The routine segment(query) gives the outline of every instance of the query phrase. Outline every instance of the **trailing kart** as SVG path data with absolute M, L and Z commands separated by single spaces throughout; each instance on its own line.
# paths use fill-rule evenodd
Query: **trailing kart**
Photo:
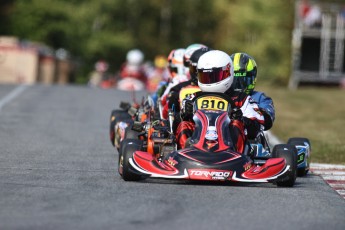
M 148 177 L 154 177 L 172 179 L 201 180 L 231 181 L 248 182 L 270 182 L 275 183 L 279 186 L 283 186 L 290 187 L 294 185 L 296 179 L 297 155 L 296 149 L 293 145 L 287 144 L 275 145 L 272 154 L 268 157 L 253 153 L 249 144 L 243 153 L 234 151 L 234 143 L 231 141 L 229 128 L 230 120 L 228 115 L 231 110 L 231 105 L 228 103 L 229 99 L 224 95 L 212 94 L 208 93 L 196 98 L 195 105 L 196 112 L 194 116 L 195 125 L 195 130 L 190 142 L 190 147 L 183 149 L 177 151 L 173 133 L 169 125 L 161 124 L 153 124 L 149 121 L 144 124 L 135 123 L 132 127 L 138 131 L 141 131 L 142 139 L 127 139 L 122 142 L 121 149 L 119 156 L 118 167 L 119 172 L 123 179 L 127 181 L 134 181 L 144 179 Z
M 296 148 L 297 168 L 297 176 L 302 177 L 304 176 L 308 173 L 309 169 L 309 165 L 311 152 L 311 146 L 310 141 L 306 138 L 298 137 L 294 137 L 289 139 L 287 143 L 288 144 L 293 146 Z M 261 132 L 257 137 L 256 139 L 250 141 L 253 153 L 251 153 L 256 155 L 256 163 L 260 163 L 261 158 L 262 159 L 266 159 L 272 156 L 273 153 L 270 148 L 264 132 Z
M 309 139 L 301 137 L 293 137 L 295 138 L 290 138 L 287 143 L 292 145 L 296 147 L 298 153 L 297 154 L 297 175 L 300 176 L 304 176 L 309 172 L 309 168 L 311 151 L 311 144 L 309 140 Z
M 118 151 L 121 151 L 120 145 L 123 140 L 130 138 L 137 139 L 139 134 L 139 130 L 133 130 L 132 127 L 134 122 L 144 123 L 147 121 L 155 119 L 156 120 L 165 120 L 163 117 L 163 109 L 159 100 L 155 107 L 153 100 L 151 96 L 143 97 L 141 104 L 139 104 L 134 101 L 132 105 L 126 102 L 121 102 L 119 110 L 112 110 L 110 118 L 110 127 L 109 132 L 110 140 L 113 146 L 117 148 Z M 179 95 L 179 101 L 182 102 L 184 98 L 185 98 L 200 90 L 200 88 L 196 86 L 188 86 L 181 89 Z M 168 118 L 172 118 L 171 113 Z
M 120 149 L 120 145 L 123 139 L 128 138 L 138 138 L 138 133 L 131 129 L 133 122 L 138 121 L 142 122 L 146 120 L 148 116 L 153 116 L 153 102 L 152 97 L 148 96 L 142 100 L 141 105 L 135 102 L 132 104 L 125 102 L 120 103 L 120 109 L 114 110 L 111 112 L 109 134 L 110 140 L 113 146 L 117 148 L 118 152 Z
M 111 143 L 114 147 L 119 148 L 120 142 L 121 134 L 120 130 L 126 128 L 126 123 L 130 122 L 135 114 L 138 106 L 134 105 L 132 107 L 129 103 L 121 102 L 120 107 L 121 109 L 112 110 L 111 113 L 110 118 L 109 135 Z

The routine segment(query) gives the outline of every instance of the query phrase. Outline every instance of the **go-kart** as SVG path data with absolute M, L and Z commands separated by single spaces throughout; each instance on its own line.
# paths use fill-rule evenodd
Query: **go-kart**
M 135 99 L 133 104 L 126 102 L 120 102 L 120 109 L 112 110 L 110 118 L 110 123 L 109 134 L 110 140 L 113 146 L 117 148 L 118 151 L 120 151 L 120 145 L 123 139 L 128 138 L 138 138 L 138 132 L 131 129 L 132 126 L 135 121 L 139 122 L 143 122 L 147 120 L 146 118 L 154 115 L 154 104 L 152 98 L 149 96 L 142 98 L 142 103 L 138 104 Z M 153 117 L 150 118 L 153 119 Z
M 126 102 L 121 102 L 120 105 L 120 109 L 116 109 L 111 111 L 110 119 L 109 134 L 110 139 L 111 143 L 114 147 L 119 148 L 121 136 L 121 132 L 120 131 L 121 129 L 125 129 L 127 127 L 127 123 L 132 121 L 133 120 L 139 106 L 136 104 L 132 105 Z
M 116 85 L 116 88 L 123 91 L 140 91 L 145 90 L 145 83 L 144 83 L 140 80 L 133 77 L 127 77 L 119 80 Z
M 311 152 L 311 145 L 309 139 L 301 137 L 292 137 L 294 138 L 289 138 L 287 144 L 294 146 L 296 148 L 297 160 L 297 176 L 302 177 L 306 175 L 308 173 L 309 169 L 309 164 Z M 266 159 L 272 156 L 272 154 L 269 143 L 264 132 L 263 131 L 259 133 L 259 135 L 253 140 L 249 141 L 252 148 L 251 147 L 252 154 L 256 155 L 257 156 L 256 163 L 260 163 L 260 159 Z
M 280 186 L 290 187 L 294 185 L 296 179 L 297 161 L 297 152 L 295 146 L 288 144 L 279 144 L 274 147 L 272 153 L 268 156 L 261 155 L 252 150 L 251 145 L 248 144 L 243 153 L 235 152 L 234 143 L 231 141 L 229 125 L 231 121 L 228 115 L 231 110 L 230 99 L 225 95 L 205 93 L 195 99 L 194 106 L 196 111 L 193 118 L 195 123 L 195 130 L 191 138 L 189 147 L 184 149 L 176 150 L 176 144 L 171 127 L 171 121 L 167 123 L 160 121 L 155 124 L 149 120 L 144 123 L 135 122 L 132 128 L 140 133 L 139 138 L 133 139 L 125 139 L 121 145 L 121 150 L 119 154 L 118 169 L 120 175 L 126 181 L 135 181 L 144 179 L 150 177 L 173 179 L 217 181 L 262 182 L 269 182 L 274 183 Z
M 110 140 L 113 146 L 117 148 L 118 151 L 121 151 L 120 145 L 123 140 L 127 138 L 132 138 L 137 139 L 139 133 L 132 129 L 133 123 L 135 121 L 144 122 L 148 119 L 156 119 L 154 120 L 160 119 L 164 120 L 163 115 L 163 108 L 159 99 L 156 106 L 151 96 L 142 97 L 142 101 L 139 105 L 136 101 L 133 95 L 133 103 L 123 102 L 120 103 L 120 109 L 112 110 L 110 117 L 110 123 L 109 134 Z M 200 88 L 195 86 L 188 86 L 183 88 L 182 88 L 179 94 L 179 101 L 182 103 L 183 99 L 200 90 Z
M 309 168 L 311 152 L 311 144 L 308 138 L 300 137 L 294 137 L 289 139 L 287 143 L 296 147 L 298 153 L 297 154 L 297 175 L 303 177 L 301 176 L 305 176 L 309 171 Z

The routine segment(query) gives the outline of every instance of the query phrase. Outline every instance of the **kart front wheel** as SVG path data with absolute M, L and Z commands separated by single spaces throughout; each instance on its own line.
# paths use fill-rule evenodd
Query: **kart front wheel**
M 275 145 L 272 152 L 272 156 L 275 158 L 283 158 L 286 160 L 286 164 L 290 166 L 290 167 L 287 172 L 283 175 L 277 178 L 276 184 L 280 187 L 293 187 L 294 184 L 296 179 L 297 173 L 297 150 L 294 145 L 284 144 L 277 144 L 279 145 Z
M 122 168 L 122 178 L 126 181 L 137 181 L 143 179 L 144 179 L 143 176 L 132 171 L 134 170 L 131 166 L 129 162 L 129 159 L 133 157 L 133 153 L 142 149 L 142 141 L 135 139 L 127 139 L 122 142 L 123 148 L 119 157 L 119 172 L 121 175 L 120 168 L 121 166 Z

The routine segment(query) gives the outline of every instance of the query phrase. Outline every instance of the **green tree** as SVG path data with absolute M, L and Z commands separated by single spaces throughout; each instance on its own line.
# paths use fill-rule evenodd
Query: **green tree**
M 79 74 L 82 79 L 87 80 L 86 73 L 92 69 L 95 61 L 100 58 L 106 59 L 110 64 L 111 70 L 116 71 L 125 59 L 126 52 L 133 48 L 138 48 L 144 51 L 146 59 L 153 59 L 156 54 L 168 55 L 171 49 L 186 47 L 193 43 L 203 43 L 215 49 L 220 49 L 230 53 L 241 51 L 250 53 L 258 61 L 260 78 L 286 82 L 289 76 L 290 64 L 290 46 L 294 1 L 232 0 L 105 0 L 95 1 L 91 0 L 6 0 L 12 8 L 0 12 L 8 12 L 5 17 L 8 27 L 3 30 L 20 38 L 44 43 L 55 49 L 64 48 L 71 52 L 74 57 L 80 60 L 81 66 Z
M 224 32 L 225 36 L 220 43 L 223 49 L 231 53 L 238 52 L 246 52 L 254 57 L 258 65 L 258 75 L 262 81 L 267 81 L 286 84 L 290 75 L 291 63 L 291 35 L 293 27 L 294 0 L 278 1 L 248 0 L 244 2 L 242 1 L 233 0 L 227 2 L 229 11 L 222 27 L 225 28 Z
M 14 5 L 14 0 L 2 0 L 0 3 L 0 35 L 2 34 L 6 35 L 11 34 L 11 30 L 12 28 L 10 18 L 10 16 L 12 13 Z

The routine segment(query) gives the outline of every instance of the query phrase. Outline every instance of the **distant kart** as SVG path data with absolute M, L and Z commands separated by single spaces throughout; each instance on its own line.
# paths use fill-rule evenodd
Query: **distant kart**
M 277 184 L 277 186 L 292 187 L 295 183 L 297 171 L 297 151 L 294 145 L 286 144 L 281 144 L 274 147 L 272 153 L 264 157 L 257 152 L 251 151 L 252 147 L 248 145 L 243 154 L 233 150 L 235 144 L 231 142 L 229 126 L 230 120 L 228 115 L 231 110 L 231 105 L 228 103 L 229 99 L 224 95 L 206 93 L 196 99 L 195 104 L 196 112 L 194 116 L 196 126 L 188 148 L 176 150 L 176 143 L 174 135 L 171 128 L 171 121 L 167 123 L 163 121 L 153 122 L 150 119 L 145 122 L 134 122 L 132 128 L 140 133 L 138 138 L 128 139 L 124 139 L 121 145 L 119 153 L 118 170 L 123 179 L 127 181 L 135 181 L 144 179 L 149 177 L 173 179 L 216 181 L 261 182 L 269 182 Z
M 125 91 L 140 91 L 145 90 L 146 87 L 144 83 L 141 81 L 135 78 L 130 77 L 126 77 L 118 81 L 116 87 L 117 89 Z

